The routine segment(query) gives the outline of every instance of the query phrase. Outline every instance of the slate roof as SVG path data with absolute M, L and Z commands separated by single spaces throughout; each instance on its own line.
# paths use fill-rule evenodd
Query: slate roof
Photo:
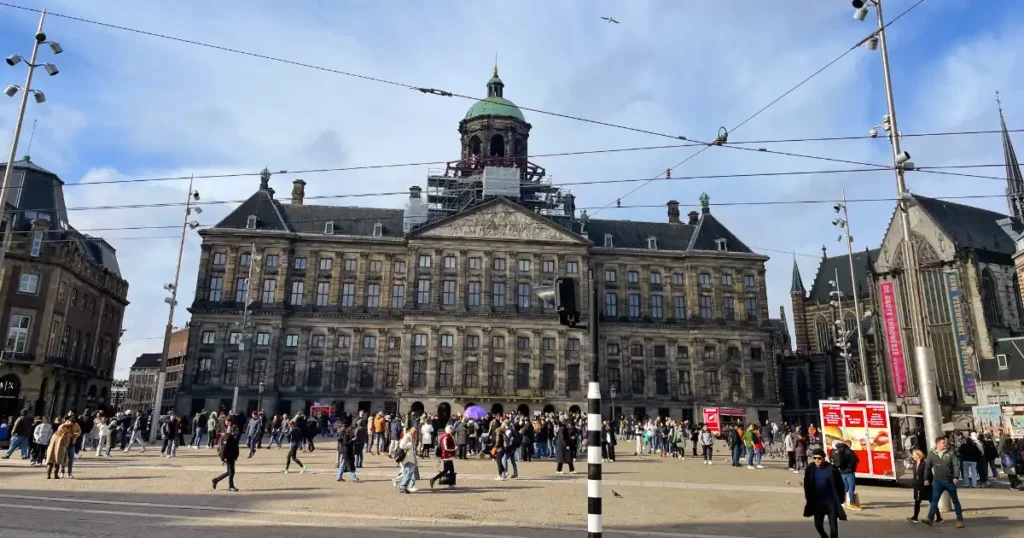
M 853 296 L 848 256 L 844 254 L 823 259 L 819 267 L 810 291 L 809 298 L 814 301 L 821 302 L 829 302 L 831 287 L 829 282 L 834 279 L 838 269 L 839 277 L 839 287 L 843 294 L 843 300 L 852 300 Z M 854 268 L 859 297 L 864 297 L 870 293 L 868 278 L 868 264 L 874 264 L 878 257 L 880 250 L 875 249 L 853 253 Z
M 995 339 L 994 346 L 996 355 L 1006 355 L 1008 369 L 1002 370 L 998 369 L 998 362 L 995 357 L 978 359 L 981 381 L 1024 381 L 1024 337 L 1007 338 Z
M 751 249 L 714 217 L 709 211 L 701 215 L 696 225 L 681 223 L 591 219 L 585 227 L 588 237 L 596 247 L 603 247 L 605 234 L 612 234 L 612 248 L 647 249 L 647 238 L 652 236 L 657 238 L 657 250 L 696 251 L 717 251 L 716 239 L 726 239 L 727 252 L 740 253 L 754 253 Z M 580 221 L 573 223 L 573 231 L 580 234 Z
M 160 364 L 162 353 L 144 353 L 139 356 L 131 367 L 133 369 L 158 368 Z
M 802 281 L 802 277 L 799 270 L 799 267 L 794 256 L 792 274 L 791 293 L 799 293 L 802 297 L 806 295 L 806 290 Z
M 913 198 L 920 207 L 931 216 L 941 230 L 960 247 L 1009 257 L 1015 252 L 1014 238 L 1009 236 L 999 221 L 1010 218 L 1007 215 L 990 210 L 922 196 L 914 194 Z
M 372 236 L 375 223 L 382 223 L 384 237 L 403 237 L 403 210 L 398 209 L 312 205 L 300 205 L 280 204 L 280 208 L 290 229 L 297 233 L 316 233 L 323 234 L 328 221 L 334 222 L 334 235 Z

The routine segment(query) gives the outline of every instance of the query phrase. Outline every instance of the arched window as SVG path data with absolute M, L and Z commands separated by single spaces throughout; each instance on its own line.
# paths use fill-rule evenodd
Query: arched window
M 489 147 L 489 157 L 505 157 L 505 143 L 503 138 L 500 134 L 496 134 L 491 137 Z
M 474 135 L 469 141 L 469 151 L 470 155 L 475 156 L 480 156 L 482 152 L 482 142 L 478 136 Z
M 834 335 L 832 325 L 825 316 L 818 316 L 815 320 L 815 332 L 817 339 L 817 352 L 822 353 L 826 352 L 833 347 Z
M 988 325 L 1001 325 L 1002 322 L 999 310 L 998 299 L 994 277 L 990 269 L 986 267 L 982 272 L 981 283 L 981 291 L 985 320 Z

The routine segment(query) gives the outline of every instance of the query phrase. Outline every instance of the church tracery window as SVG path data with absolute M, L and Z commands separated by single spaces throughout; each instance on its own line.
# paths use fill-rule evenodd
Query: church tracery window
M 815 333 L 817 338 L 818 352 L 823 353 L 828 351 L 833 347 L 834 335 L 832 324 L 824 315 L 819 315 L 814 321 Z
M 997 290 L 994 276 L 989 268 L 985 267 L 982 271 L 981 280 L 981 291 L 985 320 L 988 325 L 1002 325 L 1002 318 L 999 308 Z

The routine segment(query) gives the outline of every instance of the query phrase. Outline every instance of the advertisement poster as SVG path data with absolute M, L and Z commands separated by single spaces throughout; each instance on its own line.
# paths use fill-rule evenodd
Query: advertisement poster
M 976 389 L 971 360 L 970 339 L 966 331 L 967 326 L 964 314 L 963 296 L 960 281 L 960 277 L 957 271 L 946 271 L 945 275 L 947 291 L 951 312 L 951 321 L 958 357 L 959 370 L 962 377 L 962 383 L 965 393 L 972 396 L 976 394 Z
M 333 408 L 330 406 L 326 406 L 312 405 L 310 411 L 310 417 L 315 417 L 322 413 L 324 415 L 330 417 L 333 413 Z
M 703 408 L 703 415 L 704 423 L 712 433 L 718 435 L 720 431 L 719 412 L 718 408 Z
M 895 467 L 888 408 L 886 403 L 873 401 L 861 402 L 829 401 L 819 401 L 822 428 L 826 451 L 830 453 L 833 442 L 840 441 L 851 447 L 858 459 L 856 474 L 860 477 L 889 480 L 896 480 Z
M 972 411 L 974 418 L 974 429 L 978 431 L 987 430 L 994 430 L 1000 428 L 1002 423 L 1001 415 L 1002 415 L 1001 405 L 981 405 L 972 407 Z
M 895 393 L 897 397 L 906 397 L 909 393 L 903 346 L 899 323 L 893 282 L 888 281 L 879 283 L 881 309 Z
M 1024 405 L 1002 405 L 1001 409 L 1003 421 L 1003 427 L 1006 434 L 1012 438 L 1017 439 L 1024 439 Z

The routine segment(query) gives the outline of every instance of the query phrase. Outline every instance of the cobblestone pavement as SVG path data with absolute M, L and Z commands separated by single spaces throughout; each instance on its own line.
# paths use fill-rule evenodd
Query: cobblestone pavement
M 210 479 L 222 470 L 212 450 L 179 449 L 177 458 L 161 458 L 155 450 L 97 458 L 92 453 L 75 464 L 75 480 L 45 480 L 45 471 L 14 460 L 0 461 L 0 537 L 111 536 L 179 537 L 192 530 L 205 536 L 319 536 L 328 532 L 339 537 L 376 536 L 391 538 L 410 535 L 497 538 L 562 538 L 581 535 L 586 519 L 586 464 L 580 460 L 576 475 L 556 475 L 552 460 L 519 463 L 519 480 L 495 481 L 495 465 L 488 460 L 457 460 L 459 488 L 431 490 L 426 479 L 440 468 L 436 459 L 421 460 L 420 492 L 403 496 L 390 485 L 396 467 L 386 456 L 368 455 L 359 474 L 363 483 L 337 483 L 334 478 L 335 452 L 332 440 L 323 440 L 314 454 L 299 454 L 308 472 L 281 474 L 287 450 L 259 450 L 255 458 L 238 461 L 237 493 L 211 489 Z M 654 456 L 628 456 L 604 465 L 604 515 L 607 536 L 726 537 L 816 536 L 811 520 L 802 518 L 803 498 L 799 475 L 788 472 L 780 462 L 767 462 L 764 471 L 729 467 L 722 457 L 709 467 L 695 457 L 682 461 Z M 912 510 L 912 495 L 905 487 L 857 485 L 865 509 L 841 524 L 842 537 L 876 537 L 882 534 L 925 536 L 961 533 L 948 524 L 932 529 L 903 520 Z M 1007 490 L 1005 483 L 983 490 L 960 489 L 969 533 L 988 537 L 1021 537 L 1024 526 L 1024 493 Z

